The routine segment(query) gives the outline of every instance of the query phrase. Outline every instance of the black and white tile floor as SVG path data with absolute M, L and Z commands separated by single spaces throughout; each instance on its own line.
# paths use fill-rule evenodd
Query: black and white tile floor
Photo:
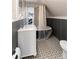
M 42 40 L 37 40 L 37 56 L 35 57 L 32 56 L 23 58 L 24 59 L 63 59 L 62 52 L 63 52 L 62 49 L 59 44 L 59 40 L 55 37 L 53 36 L 47 40 L 41 39 Z

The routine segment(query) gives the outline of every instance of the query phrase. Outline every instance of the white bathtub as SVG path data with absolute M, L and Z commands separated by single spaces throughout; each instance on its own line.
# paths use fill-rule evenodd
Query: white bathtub
M 38 27 L 37 30 L 37 38 L 40 39 L 48 39 L 50 36 L 52 32 L 52 28 L 48 26 L 44 27 Z

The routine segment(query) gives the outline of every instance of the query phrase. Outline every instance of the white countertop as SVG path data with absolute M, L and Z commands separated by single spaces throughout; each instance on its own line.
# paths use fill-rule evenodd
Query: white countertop
M 24 27 L 19 29 L 18 31 L 28 31 L 33 30 L 37 30 L 36 26 L 34 25 L 25 25 Z

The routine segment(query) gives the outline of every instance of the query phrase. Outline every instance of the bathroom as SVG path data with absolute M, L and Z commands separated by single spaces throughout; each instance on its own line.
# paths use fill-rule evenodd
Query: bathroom
M 21 59 L 19 58 L 26 59 L 67 59 L 67 46 L 66 48 L 67 40 L 67 0 L 58 0 L 60 1 L 56 0 L 12 0 L 13 3 L 12 8 L 13 8 L 12 10 L 13 14 L 11 15 L 13 15 L 12 26 L 12 56 L 15 56 L 13 59 Z M 17 47 L 20 51 L 21 52 L 17 53 L 17 56 L 14 55 L 16 55 L 16 49 Z M 28 51 L 33 51 L 32 53 Z M 27 40 L 24 40 L 25 39 Z

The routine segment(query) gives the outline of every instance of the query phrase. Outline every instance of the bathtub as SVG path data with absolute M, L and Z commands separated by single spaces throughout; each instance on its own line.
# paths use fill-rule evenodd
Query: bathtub
M 37 27 L 37 39 L 48 39 L 50 36 L 52 32 L 52 28 L 48 26 L 44 26 L 46 27 Z

